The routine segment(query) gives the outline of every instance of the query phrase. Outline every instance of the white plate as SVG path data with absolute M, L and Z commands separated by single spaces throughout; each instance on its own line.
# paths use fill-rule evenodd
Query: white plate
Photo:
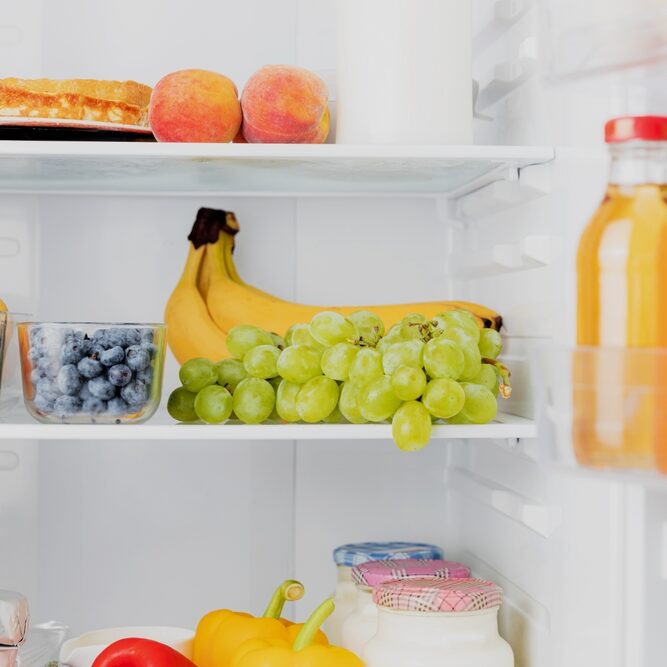
M 151 135 L 152 133 L 149 127 L 106 122 L 100 122 L 84 120 L 75 120 L 55 118 L 44 118 L 0 116 L 0 126 L 47 128 L 98 130 L 126 132 L 147 135 Z

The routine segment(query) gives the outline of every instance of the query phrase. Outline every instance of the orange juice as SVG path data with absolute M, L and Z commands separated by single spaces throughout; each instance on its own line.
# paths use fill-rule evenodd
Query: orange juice
M 578 349 L 575 354 L 573 370 L 574 396 L 574 445 L 577 458 L 584 465 L 620 467 L 653 467 L 657 455 L 667 469 L 667 424 L 663 414 L 667 389 L 667 117 L 626 117 L 610 121 L 606 127 L 606 138 L 611 147 L 612 161 L 610 184 L 603 202 L 582 235 L 577 256 L 578 297 L 577 328 Z

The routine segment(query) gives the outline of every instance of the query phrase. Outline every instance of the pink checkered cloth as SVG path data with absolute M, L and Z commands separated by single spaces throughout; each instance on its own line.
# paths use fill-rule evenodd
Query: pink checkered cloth
M 502 602 L 502 589 L 493 582 L 473 578 L 457 579 L 406 579 L 383 583 L 374 589 L 373 598 L 375 603 L 382 607 L 402 611 L 433 612 L 466 612 L 477 611 L 499 607 Z
M 389 560 L 369 562 L 355 566 L 352 571 L 352 578 L 358 585 L 374 588 L 383 583 L 397 579 L 434 578 L 444 579 L 455 578 L 470 578 L 470 568 L 462 563 L 443 560 L 429 560 L 403 559 L 401 560 Z

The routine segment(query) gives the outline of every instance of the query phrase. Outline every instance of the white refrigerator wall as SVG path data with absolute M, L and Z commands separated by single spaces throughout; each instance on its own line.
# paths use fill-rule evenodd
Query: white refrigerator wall
M 70 624 L 74 632 L 111 625 L 144 624 L 193 625 L 202 612 L 220 605 L 260 612 L 272 587 L 283 577 L 300 576 L 308 589 L 299 617 L 331 591 L 335 579 L 330 550 L 340 542 L 369 539 L 419 539 L 441 543 L 448 556 L 470 561 L 476 574 L 496 579 L 507 591 L 502 630 L 514 645 L 518 667 L 657 666 L 667 649 L 657 621 L 667 615 L 667 499 L 663 488 L 643 489 L 541 465 L 548 442 L 436 442 L 419 455 L 403 455 L 389 442 L 60 442 L 24 443 L 0 442 L 0 588 L 22 589 L 30 598 L 36 622 L 55 617 Z M 239 198 L 5 197 L 0 205 L 0 276 L 11 304 L 45 319 L 158 320 L 185 258 L 187 233 L 199 205 L 234 209 L 241 224 L 236 260 L 243 278 L 282 297 L 317 303 L 393 302 L 454 296 L 486 303 L 506 315 L 508 356 L 518 386 L 509 408 L 527 416 L 533 413 L 527 360 L 531 350 L 553 338 L 568 345 L 574 340 L 574 253 L 579 232 L 600 198 L 606 177 L 605 153 L 597 146 L 604 117 L 645 105 L 622 90 L 612 95 L 603 87 L 545 87 L 539 73 L 536 4 L 481 1 L 475 3 L 474 75 L 480 85 L 476 143 L 558 144 L 556 162 L 507 176 L 507 180 L 457 202 L 404 198 Z M 334 0 L 115 2 L 25 0 L 2 9 L 0 50 L 7 75 L 66 77 L 132 78 L 152 84 L 168 70 L 199 66 L 227 73 L 241 88 L 249 75 L 264 63 L 296 63 L 321 72 L 331 84 L 335 59 Z M 170 357 L 164 389 L 174 386 L 177 367 Z M 498 9 L 510 11 L 510 19 L 498 20 Z

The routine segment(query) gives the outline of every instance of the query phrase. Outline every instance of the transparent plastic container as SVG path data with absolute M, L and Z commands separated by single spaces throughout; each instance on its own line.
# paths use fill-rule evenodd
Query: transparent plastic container
M 24 401 L 29 412 L 35 419 L 47 423 L 139 423 L 147 420 L 154 414 L 160 402 L 165 350 L 165 327 L 161 324 L 59 323 L 21 322 L 18 326 Z
M 650 65 L 667 58 L 667 7 L 662 0 L 593 0 L 583 3 L 578 0 L 542 0 L 543 23 L 547 47 L 547 69 L 554 79 L 572 79 L 616 72 L 627 68 Z
M 596 468 L 648 470 L 657 468 L 667 474 L 667 349 L 658 348 L 586 347 L 564 348 L 544 348 L 536 353 L 533 366 L 535 387 L 537 392 L 538 424 L 541 440 L 545 445 L 543 452 L 548 462 L 566 465 L 579 465 Z

